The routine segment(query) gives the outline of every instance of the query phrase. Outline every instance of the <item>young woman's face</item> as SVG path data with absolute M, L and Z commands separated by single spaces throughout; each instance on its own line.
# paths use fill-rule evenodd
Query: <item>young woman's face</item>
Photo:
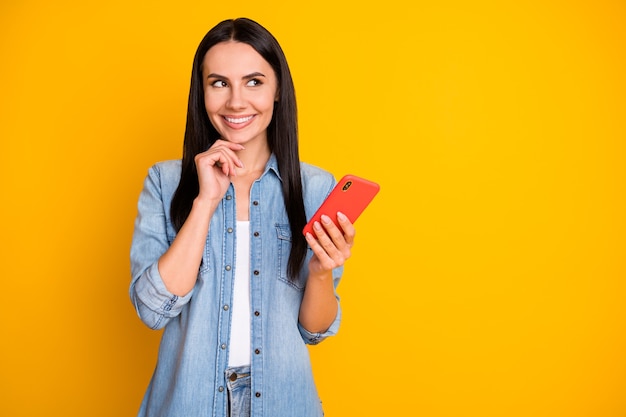
M 274 103 L 277 98 L 277 78 L 270 64 L 248 44 L 231 41 L 215 44 L 205 55 L 202 66 L 205 107 L 210 120 L 223 139 L 244 145 L 253 141 L 267 141 L 266 131 L 273 114 Z

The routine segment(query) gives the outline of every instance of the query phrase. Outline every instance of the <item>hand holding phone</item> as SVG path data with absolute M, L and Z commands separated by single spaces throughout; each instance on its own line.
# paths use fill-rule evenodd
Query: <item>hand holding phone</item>
M 303 235 L 310 233 L 314 235 L 313 224 L 316 221 L 320 222 L 321 216 L 324 214 L 330 217 L 334 224 L 341 229 L 337 220 L 337 212 L 341 212 L 347 216 L 351 223 L 354 223 L 360 215 L 373 199 L 378 192 L 380 188 L 378 184 L 360 177 L 353 175 L 345 175 L 337 184 L 303 229 Z

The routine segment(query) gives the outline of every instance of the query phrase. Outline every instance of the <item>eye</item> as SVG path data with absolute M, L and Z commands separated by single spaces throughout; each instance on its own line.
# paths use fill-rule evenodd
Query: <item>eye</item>
M 227 86 L 227 84 L 225 81 L 221 80 L 217 80 L 213 82 L 212 81 L 211 86 L 218 88 L 223 88 Z
M 246 84 L 246 85 L 251 87 L 258 86 L 263 84 L 262 81 L 256 78 L 252 78 L 254 79 L 250 79 Z

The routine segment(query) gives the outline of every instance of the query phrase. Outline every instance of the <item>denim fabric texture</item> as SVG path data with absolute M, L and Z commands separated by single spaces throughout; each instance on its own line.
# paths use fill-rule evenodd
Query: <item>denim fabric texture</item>
M 226 375 L 228 394 L 228 403 L 229 417 L 250 417 L 251 391 L 251 384 L 250 367 L 246 366 L 240 366 L 226 369 Z
M 156 367 L 140 407 L 138 416 L 159 417 L 194 417 L 199 416 L 226 417 L 228 401 L 226 371 L 228 362 L 231 310 L 236 250 L 236 202 L 232 184 L 213 215 L 195 287 L 189 294 L 180 297 L 168 292 L 159 274 L 157 261 L 177 236 L 169 215 L 171 200 L 179 182 L 181 166 L 180 161 L 165 161 L 150 168 L 139 198 L 137 215 L 131 248 L 131 272 L 130 297 L 141 320 L 151 329 L 163 329 Z M 250 227 L 251 377 L 251 417 L 318 417 L 323 415 L 313 376 L 306 344 L 315 344 L 338 331 L 342 309 L 326 333 L 310 333 L 298 323 L 298 314 L 308 274 L 307 264 L 313 252 L 309 249 L 303 269 L 294 281 L 287 277 L 286 267 L 291 245 L 291 233 L 282 195 L 281 180 L 275 157 L 271 156 L 261 177 L 253 183 L 250 193 Z M 303 162 L 301 166 L 306 216 L 310 218 L 335 185 L 333 175 Z M 335 290 L 344 269 L 340 267 L 333 271 Z

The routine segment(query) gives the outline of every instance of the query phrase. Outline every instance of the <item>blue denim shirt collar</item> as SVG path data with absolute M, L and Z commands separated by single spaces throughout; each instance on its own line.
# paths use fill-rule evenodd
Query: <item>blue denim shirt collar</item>
M 280 174 L 278 163 L 277 159 L 274 153 L 272 153 L 266 165 L 264 172 L 262 176 L 266 175 L 270 170 L 274 172 L 280 181 L 282 182 L 282 178 Z

